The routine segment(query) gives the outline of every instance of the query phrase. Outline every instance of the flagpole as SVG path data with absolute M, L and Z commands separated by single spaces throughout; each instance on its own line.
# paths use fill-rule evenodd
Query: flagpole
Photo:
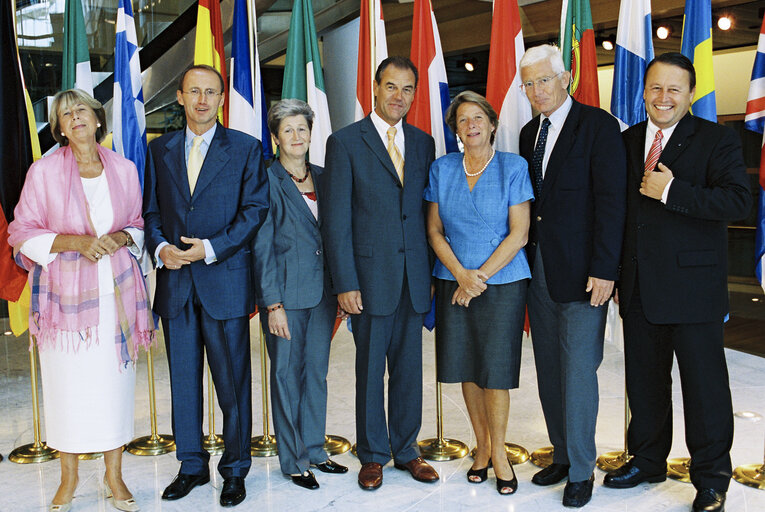
M 371 99 L 370 112 L 375 109 L 374 85 L 376 68 L 378 64 L 376 61 L 376 15 L 375 11 L 377 0 L 368 0 L 369 4 L 369 21 L 370 53 L 370 98 Z
M 256 88 L 255 83 L 255 54 L 257 50 L 254 35 L 256 28 L 256 22 L 254 14 L 254 7 L 252 4 L 253 0 L 247 0 L 248 34 L 249 44 L 250 50 L 249 54 L 250 66 L 250 75 L 251 89 L 253 93 L 253 106 L 260 99 L 255 97 Z M 231 81 L 233 84 L 233 76 Z

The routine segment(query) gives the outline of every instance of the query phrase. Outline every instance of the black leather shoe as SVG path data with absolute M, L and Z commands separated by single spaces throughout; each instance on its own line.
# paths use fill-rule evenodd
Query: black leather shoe
M 239 477 L 233 476 L 234 477 L 225 478 L 224 481 L 220 497 L 220 505 L 224 507 L 232 507 L 241 503 L 246 498 L 246 491 L 243 477 Z
M 556 463 L 552 463 L 552 464 L 533 475 L 532 482 L 537 485 L 544 486 L 552 485 L 558 483 L 568 477 L 569 465 Z
M 177 500 L 187 495 L 194 487 L 206 484 L 210 481 L 209 473 L 201 475 L 190 475 L 179 473 L 171 483 L 164 491 L 162 495 L 162 499 L 167 500 Z
M 337 474 L 342 474 L 348 472 L 348 468 L 331 460 L 332 459 L 327 459 L 326 461 L 318 464 L 313 464 L 318 470 L 324 473 Z
M 569 481 L 564 488 L 564 493 L 562 502 L 563 506 L 577 508 L 584 506 L 591 500 L 594 480 L 594 475 L 592 475 L 588 480 L 577 482 L 573 482 Z
M 662 482 L 666 480 L 666 473 L 656 474 L 650 474 L 640 469 L 634 465 L 633 461 L 629 461 L 621 467 L 608 473 L 604 478 L 604 486 L 611 488 L 621 489 L 632 488 L 644 482 L 653 483 Z
M 724 506 L 726 497 L 726 493 L 709 488 L 705 488 L 698 491 L 694 500 L 692 508 L 693 512 L 724 512 Z
M 309 470 L 304 473 L 300 475 L 291 475 L 292 482 L 301 487 L 311 490 L 318 489 L 319 485 L 313 473 Z

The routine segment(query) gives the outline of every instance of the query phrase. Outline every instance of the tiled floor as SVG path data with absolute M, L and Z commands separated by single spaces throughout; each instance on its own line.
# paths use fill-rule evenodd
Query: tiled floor
M 450 511 L 471 510 L 542 512 L 561 510 L 562 484 L 548 488 L 537 487 L 529 482 L 537 468 L 530 463 L 515 466 L 520 485 L 516 495 L 501 498 L 495 491 L 493 477 L 482 485 L 467 484 L 465 474 L 471 463 L 470 458 L 435 464 L 442 477 L 440 482 L 431 485 L 418 483 L 389 464 L 384 470 L 384 485 L 374 493 L 360 490 L 355 480 L 359 462 L 350 452 L 334 458 L 352 469 L 347 475 L 317 475 L 322 488 L 312 492 L 297 487 L 281 475 L 276 458 L 255 458 L 246 483 L 249 497 L 235 510 L 279 511 L 354 511 L 364 509 L 379 511 Z M 6 459 L 0 464 L 0 511 L 45 511 L 58 485 L 58 462 L 22 465 L 9 462 L 6 455 L 14 448 L 32 441 L 29 359 L 26 340 L 0 336 L 0 451 Z M 222 482 L 211 461 L 212 484 L 197 489 L 179 502 L 161 502 L 161 493 L 179 469 L 173 454 L 154 457 L 141 457 L 124 454 L 124 478 L 144 511 L 218 510 L 218 496 Z M 630 490 L 611 490 L 601 486 L 603 472 L 596 470 L 596 486 L 593 498 L 586 511 L 688 511 L 695 492 L 691 485 L 673 481 L 652 485 L 645 484 Z M 354 438 L 353 345 L 350 334 L 343 326 L 334 341 L 330 363 L 328 433 Z M 531 450 L 548 444 L 536 387 L 536 379 L 530 342 L 525 340 L 520 388 L 511 392 L 511 416 L 506 438 Z M 598 448 L 603 452 L 621 449 L 623 445 L 624 388 L 622 354 L 615 345 L 607 344 L 600 376 L 600 412 L 597 435 Z M 727 351 L 735 411 L 754 411 L 765 416 L 765 359 L 731 350 Z M 111 511 L 100 483 L 103 473 L 102 460 L 81 462 L 80 483 L 72 506 L 75 511 Z M 736 435 L 732 452 L 734 465 L 762 462 L 765 420 L 756 421 L 736 419 Z M 447 437 L 459 439 L 470 445 L 474 443 L 458 385 L 444 385 L 444 430 Z M 425 395 L 421 439 L 435 436 L 435 401 L 433 336 L 426 332 L 423 342 Z M 160 346 L 155 352 L 159 432 L 170 432 L 169 384 L 164 350 Z M 731 481 L 727 508 L 729 512 L 765 511 L 765 493 Z M 149 427 L 145 356 L 139 361 L 135 427 L 136 435 L 148 434 Z M 253 337 L 254 436 L 261 433 L 260 374 L 257 338 Z M 687 456 L 683 438 L 682 406 L 676 377 L 675 439 L 671 456 Z

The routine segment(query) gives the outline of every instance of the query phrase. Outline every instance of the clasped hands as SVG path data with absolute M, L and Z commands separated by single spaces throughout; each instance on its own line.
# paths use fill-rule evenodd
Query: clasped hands
M 198 238 L 190 238 L 182 236 L 179 239 L 184 243 L 192 245 L 189 249 L 183 250 L 171 244 L 165 245 L 160 251 L 159 256 L 164 266 L 171 270 L 179 269 L 183 266 L 205 258 L 205 248 L 202 240 Z
M 486 281 L 489 277 L 484 272 L 479 269 L 465 269 L 456 276 L 459 285 L 453 294 L 451 301 L 452 305 L 457 304 L 461 306 L 468 307 L 470 302 L 473 298 L 477 297 L 487 289 Z
M 87 235 L 76 235 L 75 246 L 76 250 L 92 262 L 97 262 L 103 255 L 113 255 L 117 250 L 126 245 L 127 239 L 127 235 L 121 231 L 103 235 L 98 237 Z
M 657 167 L 660 171 L 645 171 L 643 177 L 639 191 L 643 195 L 660 201 L 667 185 L 673 177 L 673 173 L 667 166 L 662 163 L 658 163 Z

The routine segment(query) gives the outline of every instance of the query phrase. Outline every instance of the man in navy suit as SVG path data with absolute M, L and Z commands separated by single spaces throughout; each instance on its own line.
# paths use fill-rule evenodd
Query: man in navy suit
M 655 58 L 645 71 L 644 99 L 649 119 L 626 130 L 623 135 L 628 155 L 627 222 L 618 295 L 623 320 L 627 393 L 632 414 L 628 430 L 629 463 L 605 476 L 604 485 L 614 488 L 630 488 L 644 482 L 658 482 L 666 480 L 666 460 L 672 444 L 672 365 L 676 357 L 681 378 L 686 442 L 691 456 L 690 479 L 698 491 L 691 510 L 722 512 L 732 471 L 729 452 L 733 441 L 733 413 L 723 343 L 723 321 L 729 310 L 727 280 L 727 223 L 747 216 L 752 205 L 740 139 L 733 130 L 689 114 L 695 93 L 696 78 L 693 63 L 682 54 L 669 52 Z
M 223 414 L 223 433 L 225 450 L 217 467 L 225 480 L 219 502 L 224 506 L 234 506 L 245 498 L 244 479 L 250 467 L 251 413 L 251 378 L 248 315 L 255 307 L 251 244 L 268 210 L 268 185 L 259 141 L 243 133 L 227 129 L 216 123 L 217 113 L 224 100 L 223 79 L 213 67 L 195 65 L 184 71 L 176 96 L 185 111 L 187 124 L 186 130 L 168 133 L 149 144 L 146 162 L 144 201 L 146 247 L 155 258 L 158 270 L 154 309 L 162 319 L 171 380 L 173 429 L 181 468 L 178 475 L 163 493 L 163 499 L 174 500 L 183 497 L 195 487 L 209 482 L 208 453 L 202 448 L 202 376 L 205 351 Z
M 528 307 L 540 398 L 549 436 L 554 448 L 553 463 L 531 478 L 536 485 L 550 485 L 568 478 L 563 497 L 564 506 L 581 507 L 591 500 L 596 457 L 595 430 L 598 407 L 598 389 L 597 370 L 602 360 L 607 305 L 617 278 L 625 218 L 626 159 L 617 121 L 603 110 L 580 104 L 567 94 L 571 74 L 565 70 L 560 52 L 554 46 L 542 45 L 528 50 L 520 62 L 522 85 L 534 109 L 541 113 L 521 129 L 520 152 L 527 159 L 535 194 L 527 253 L 532 270 Z
M 362 465 L 358 480 L 362 489 L 373 490 L 382 485 L 382 468 L 393 456 L 395 468 L 409 471 L 418 481 L 436 482 L 438 473 L 420 457 L 416 440 L 421 424 L 422 394 L 422 320 L 430 305 L 430 280 L 431 270 L 425 226 L 423 195 L 434 154 L 434 138 L 402 121 L 412 103 L 417 83 L 417 70 L 410 60 L 402 57 L 391 57 L 381 62 L 376 72 L 374 88 L 376 104 L 374 111 L 364 119 L 334 133 L 328 140 L 320 210 L 323 219 L 322 232 L 333 288 L 341 308 L 351 314 L 356 351 L 356 408 L 357 452 Z M 383 382 L 387 362 L 388 368 L 388 422 L 385 415 Z

